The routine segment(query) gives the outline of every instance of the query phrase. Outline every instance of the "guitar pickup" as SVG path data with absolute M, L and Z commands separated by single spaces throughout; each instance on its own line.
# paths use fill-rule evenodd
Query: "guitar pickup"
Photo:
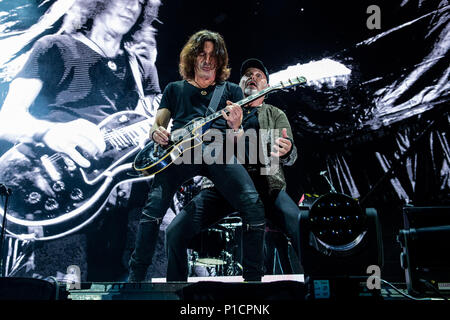
M 62 180 L 62 176 L 61 175 L 57 169 L 54 164 L 47 155 L 44 155 L 40 158 L 42 165 L 51 179 L 51 180 L 55 181 L 59 181 Z

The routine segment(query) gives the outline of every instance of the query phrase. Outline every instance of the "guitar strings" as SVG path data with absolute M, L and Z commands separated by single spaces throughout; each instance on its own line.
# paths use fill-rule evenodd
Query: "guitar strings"
M 141 136 L 138 131 L 140 129 L 146 133 L 145 128 L 146 126 L 145 122 L 150 122 L 150 119 L 147 120 L 142 121 L 129 125 L 129 126 L 116 129 L 113 131 L 108 132 L 103 135 L 103 139 L 107 142 L 114 146 L 113 142 L 118 145 L 123 145 L 123 142 L 119 143 L 116 141 L 124 138 L 122 136 L 126 136 L 126 140 L 122 140 L 127 144 L 130 142 L 134 144 L 136 139 Z M 62 154 L 59 152 L 48 157 L 47 160 L 53 163 L 63 158 Z M 132 136 L 137 134 L 137 137 Z M 119 131 L 119 133 L 116 132 Z

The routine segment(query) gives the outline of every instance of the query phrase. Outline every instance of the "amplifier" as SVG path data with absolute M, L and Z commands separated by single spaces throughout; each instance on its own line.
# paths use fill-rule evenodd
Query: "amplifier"
M 418 296 L 442 294 L 446 295 L 450 294 L 450 207 L 405 207 L 403 210 L 404 228 L 400 230 L 397 238 L 402 248 L 400 256 L 401 267 L 405 270 L 405 274 L 407 289 L 409 294 Z

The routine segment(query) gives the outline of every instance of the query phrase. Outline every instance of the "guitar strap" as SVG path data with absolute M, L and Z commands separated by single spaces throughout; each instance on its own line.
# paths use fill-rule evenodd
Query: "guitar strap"
M 142 78 L 141 73 L 139 70 L 138 62 L 136 57 L 134 53 L 128 51 L 129 58 L 129 62 L 133 76 L 134 80 L 135 80 L 140 102 L 142 103 L 144 108 L 147 112 L 152 109 L 149 108 L 149 104 L 145 96 L 142 83 Z M 223 94 L 225 86 L 225 82 L 217 85 L 214 91 L 213 96 L 208 106 L 207 112 L 215 113 L 219 102 Z
M 213 96 L 210 101 L 210 102 L 208 106 L 207 114 L 209 110 L 211 113 L 215 113 L 219 103 L 221 97 L 222 97 L 225 86 L 225 82 L 222 83 L 218 85 L 217 85 L 214 91 Z
M 151 108 L 150 107 L 150 103 L 146 97 L 145 96 L 142 83 L 142 76 L 140 70 L 139 72 L 139 67 L 136 55 L 128 50 L 129 61 L 130 67 L 135 81 L 140 103 L 142 103 L 144 108 L 146 112 L 150 112 Z

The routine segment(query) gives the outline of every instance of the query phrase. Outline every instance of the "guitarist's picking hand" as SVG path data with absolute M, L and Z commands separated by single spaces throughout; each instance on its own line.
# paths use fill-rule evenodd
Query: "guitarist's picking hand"
M 106 145 L 102 133 L 96 125 L 84 119 L 78 119 L 65 123 L 58 123 L 49 129 L 42 139 L 47 146 L 55 151 L 65 153 L 75 162 L 79 165 L 86 168 L 90 166 L 90 162 L 77 151 L 75 147 L 80 147 L 90 156 L 95 157 L 103 153 L 106 149 Z
M 242 123 L 243 115 L 242 109 L 238 104 L 234 104 L 230 101 L 227 101 L 227 106 L 226 108 L 229 112 L 228 116 L 223 109 L 221 112 L 223 116 L 227 121 L 228 126 L 234 130 L 238 130 L 240 127 Z
M 159 128 L 154 131 L 153 132 L 151 135 L 152 140 L 161 145 L 167 145 L 169 142 L 170 133 L 163 127 L 161 125 Z

